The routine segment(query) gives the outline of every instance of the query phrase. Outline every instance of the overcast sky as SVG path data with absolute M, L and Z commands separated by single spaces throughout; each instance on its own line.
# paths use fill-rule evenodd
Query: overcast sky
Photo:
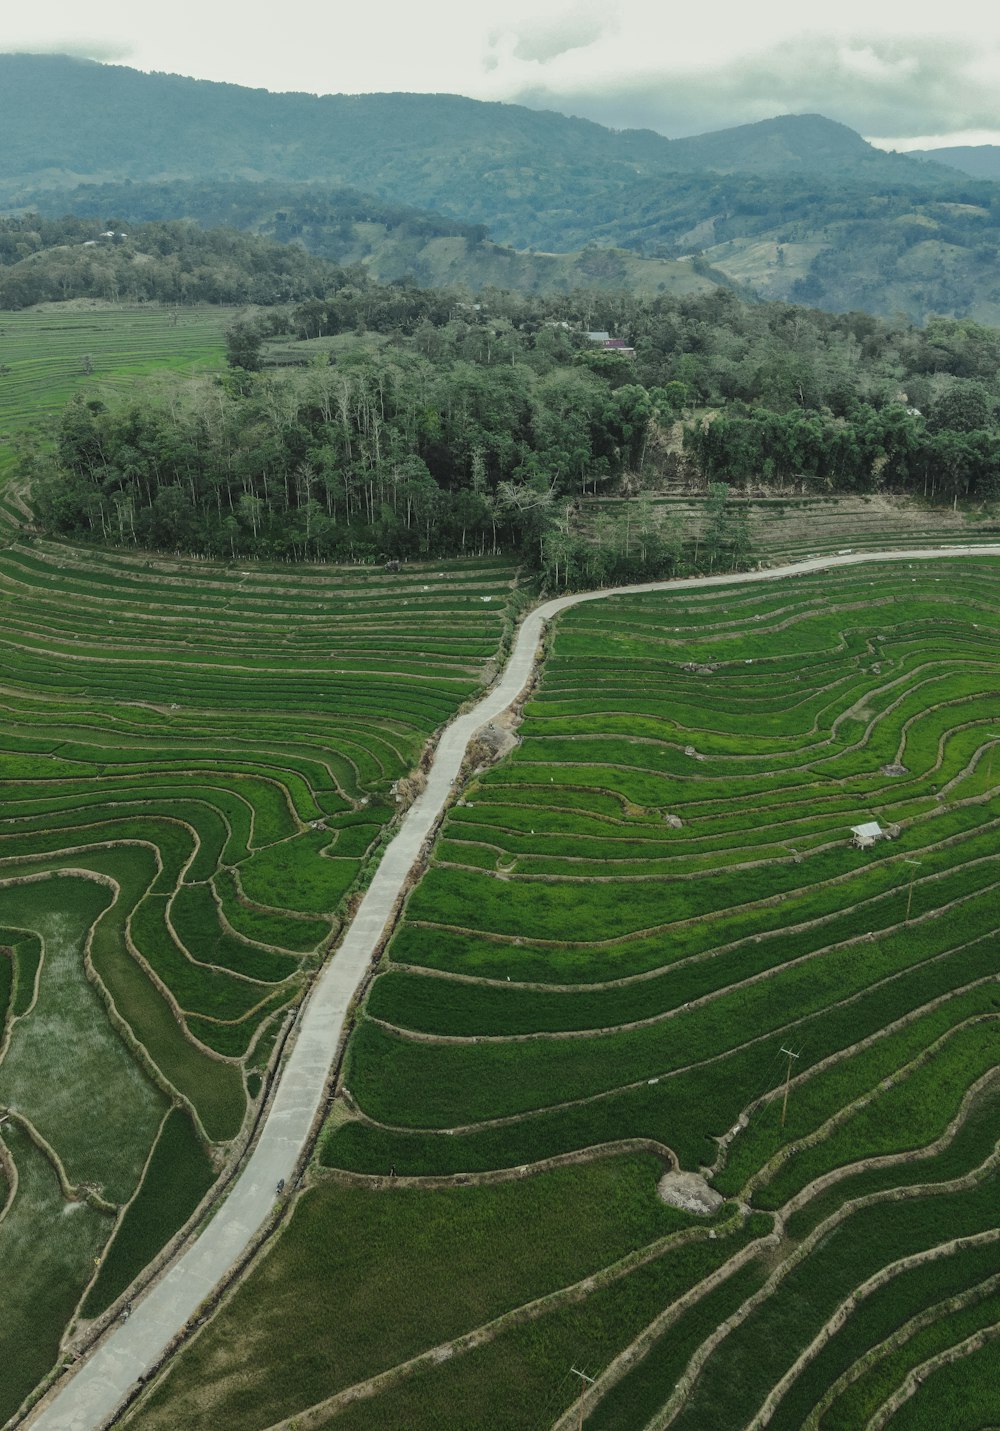
M 675 137 L 786 113 L 818 112 L 846 123 L 875 141 L 903 149 L 945 143 L 1000 142 L 1000 11 L 975 0 L 930 4 L 923 0 L 842 0 L 828 8 L 781 0 L 718 0 L 710 6 L 661 0 L 515 0 L 485 7 L 472 0 L 288 0 L 266 6 L 254 0 L 173 0 L 169 5 L 145 5 L 132 0 L 39 0 L 30 6 L 7 7 L 0 30 L 0 49 L 65 51 L 134 66 L 265 88 L 323 93 L 389 90 L 442 91 L 558 109 L 616 127 L 645 126 Z

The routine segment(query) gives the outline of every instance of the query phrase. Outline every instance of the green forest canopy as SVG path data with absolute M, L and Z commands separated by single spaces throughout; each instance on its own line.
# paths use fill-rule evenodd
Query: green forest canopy
M 78 397 L 62 417 L 54 455 L 32 450 L 25 459 L 41 520 L 52 530 L 127 544 L 217 555 L 313 559 L 434 555 L 518 546 L 537 562 L 555 553 L 565 577 L 572 504 L 589 493 L 651 486 L 679 470 L 719 485 L 824 491 L 907 491 L 950 500 L 1000 495 L 1000 333 L 970 323 L 939 319 L 923 330 L 858 314 L 840 317 L 782 305 L 747 305 L 722 290 L 702 298 L 641 302 L 624 295 L 545 299 L 492 292 L 473 305 L 452 294 L 345 280 L 334 294 L 239 322 L 229 333 L 231 373 L 113 408 Z M 642 552 L 641 570 L 677 561 L 676 542 L 668 536 Z M 275 343 L 305 366 L 255 373 Z M 591 325 L 614 332 L 635 354 L 606 349 L 586 337 Z M 663 440 L 680 418 L 684 453 Z M 627 552 L 623 570 L 604 575 L 634 575 L 637 568 Z M 747 542 L 731 540 L 734 560 Z

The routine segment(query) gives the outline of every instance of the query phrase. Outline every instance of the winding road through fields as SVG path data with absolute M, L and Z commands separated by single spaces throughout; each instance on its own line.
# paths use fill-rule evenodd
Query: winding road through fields
M 814 558 L 758 572 L 657 582 L 572 594 L 546 602 L 529 613 L 519 628 L 511 655 L 499 681 L 473 707 L 450 722 L 440 738 L 423 792 L 405 814 L 346 933 L 303 1006 L 291 1046 L 255 1146 L 213 1217 L 136 1303 L 129 1320 L 117 1324 L 79 1365 L 57 1382 L 27 1421 L 34 1431 L 94 1431 L 106 1425 L 140 1379 L 149 1373 L 228 1271 L 238 1262 L 274 1209 L 276 1183 L 292 1176 L 322 1103 L 351 1001 L 362 986 L 407 882 L 452 795 L 467 750 L 475 734 L 514 704 L 532 678 L 543 629 L 552 618 L 573 605 L 608 597 L 690 590 L 784 579 L 828 569 L 865 563 L 908 562 L 969 556 L 1000 556 L 1000 545 L 973 545 L 941 548 L 865 552 Z

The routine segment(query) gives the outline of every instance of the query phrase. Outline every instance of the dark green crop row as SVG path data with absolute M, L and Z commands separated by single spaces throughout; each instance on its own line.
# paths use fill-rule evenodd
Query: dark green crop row
M 83 1316 L 97 1316 L 111 1304 L 190 1216 L 215 1179 L 214 1169 L 188 1115 L 176 1107 L 168 1113 L 155 1146 L 141 1186 L 123 1216 L 82 1307 Z
M 898 1258 L 995 1226 L 998 1185 L 994 1177 L 966 1192 L 930 1195 L 866 1208 L 839 1225 L 785 1277 L 778 1290 L 737 1327 L 711 1356 L 674 1424 L 680 1431 L 702 1431 L 706 1427 L 746 1426 L 770 1390 L 836 1307 L 864 1280 Z M 888 1331 L 925 1306 L 929 1284 L 937 1289 L 947 1285 L 947 1262 L 935 1264 L 939 1279 L 893 1277 L 879 1299 L 885 1310 L 882 1326 Z M 866 1330 L 878 1327 L 878 1321 L 867 1301 L 856 1315 Z M 790 1429 L 802 1423 L 794 1417 L 779 1424 Z M 803 1398 L 812 1403 L 814 1393 Z
M 987 1431 L 997 1423 L 997 1388 L 1000 1383 L 1000 1340 L 994 1331 L 984 1345 L 936 1369 L 922 1380 L 915 1393 L 893 1416 L 893 1431 L 938 1431 L 947 1425 L 959 1407 L 963 1428 L 981 1428 Z
M 952 1347 L 979 1329 L 1000 1322 L 1000 1292 L 976 1294 L 979 1286 L 995 1277 L 998 1266 L 995 1248 L 961 1250 L 928 1266 L 901 1275 L 897 1283 L 865 1300 L 863 1315 L 851 1317 L 837 1337 L 831 1340 L 792 1388 L 771 1424 L 781 1431 L 798 1431 L 802 1416 L 854 1362 L 870 1354 L 874 1345 L 896 1332 L 906 1297 L 916 1316 L 957 1294 L 971 1296 L 971 1302 L 958 1310 L 946 1312 L 907 1339 L 899 1349 L 882 1358 L 827 1410 L 820 1423 L 824 1431 L 849 1431 L 868 1424 L 869 1419 L 901 1382 L 909 1370 L 947 1347 Z

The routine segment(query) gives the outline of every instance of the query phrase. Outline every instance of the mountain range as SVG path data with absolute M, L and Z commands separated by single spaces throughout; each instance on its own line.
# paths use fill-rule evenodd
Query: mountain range
M 599 284 L 651 292 L 720 283 L 757 296 L 922 318 L 936 312 L 1000 323 L 1000 185 L 969 171 L 979 161 L 958 150 L 916 156 L 882 152 L 851 130 L 820 115 L 787 116 L 677 141 L 646 130 L 617 131 L 565 115 L 448 95 L 399 94 L 331 95 L 282 94 L 53 56 L 0 55 L 0 203 L 9 210 L 113 214 L 126 221 L 183 217 L 210 224 L 227 208 L 229 223 L 308 247 L 339 262 L 364 262 L 380 277 L 548 288 L 573 287 L 582 275 Z

